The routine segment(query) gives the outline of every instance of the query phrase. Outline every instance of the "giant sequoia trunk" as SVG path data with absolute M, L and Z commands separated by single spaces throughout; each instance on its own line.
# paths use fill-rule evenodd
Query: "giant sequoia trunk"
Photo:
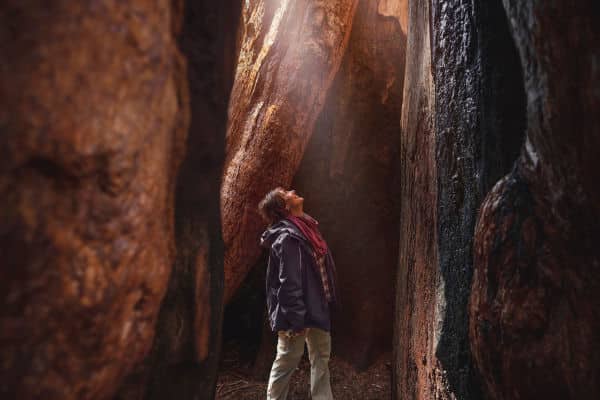
M 223 283 L 219 206 L 219 185 L 224 155 L 225 124 L 235 56 L 235 33 L 241 2 L 146 2 L 27 2 L 10 2 L 1 6 L 0 55 L 4 61 L 0 84 L 1 165 L 1 213 L 0 253 L 5 264 L 1 270 L 3 298 L 1 392 L 5 398 L 83 399 L 134 398 L 213 398 L 219 351 Z M 188 61 L 188 72 L 176 44 L 175 35 L 180 34 L 180 45 Z M 176 170 L 183 159 L 180 175 Z
M 263 194 L 275 186 L 293 184 L 307 196 L 306 208 L 320 220 L 337 262 L 343 308 L 334 317 L 334 352 L 362 368 L 394 342 L 393 395 L 403 399 L 600 398 L 600 257 L 595 241 L 600 235 L 600 169 L 598 158 L 600 139 L 600 38 L 599 1 L 503 0 L 245 0 L 5 1 L 0 4 L 0 254 L 1 332 L 0 397 L 24 399 L 213 399 L 221 339 L 222 309 L 259 257 L 258 236 L 263 226 L 255 207 Z M 396 258 L 398 262 L 395 319 L 391 304 Z M 235 31 L 241 13 L 242 31 Z
M 177 254 L 167 293 L 161 309 L 153 351 L 146 363 L 148 372 L 141 370 L 140 375 L 148 374 L 146 399 L 176 398 L 201 400 L 213 398 L 220 354 L 223 292 L 223 249 L 221 237 L 219 202 L 219 190 L 223 165 L 228 101 L 234 75 L 236 47 L 236 28 L 240 17 L 241 1 L 185 0 L 184 21 L 180 40 L 181 48 L 188 61 L 188 79 L 190 92 L 191 120 L 186 152 L 177 181 L 176 195 L 175 230 Z
M 600 346 L 598 340 L 600 329 L 600 259 L 597 241 L 600 236 L 600 165 L 598 154 L 600 147 L 600 120 L 597 115 L 600 105 L 600 29 L 597 25 L 600 8 L 598 1 L 563 2 L 535 0 L 521 1 L 506 0 L 504 3 L 512 24 L 513 35 L 519 47 L 528 99 L 527 116 L 527 141 L 511 174 L 502 179 L 487 196 L 477 225 L 475 249 L 475 271 L 471 301 L 471 346 L 490 398 L 495 399 L 531 398 L 560 399 L 595 399 L 600 397 Z
M 173 35 L 181 15 L 172 10 L 171 1 L 14 1 L 4 1 L 0 7 L 0 57 L 3 61 L 0 82 L 0 155 L 0 254 L 3 264 L 0 269 L 2 366 L 0 391 L 6 399 L 111 399 L 123 378 L 151 349 L 159 306 L 166 289 L 174 254 L 173 223 L 174 182 L 187 131 L 187 96 L 184 66 Z
M 329 93 L 293 184 L 306 198 L 305 208 L 320 221 L 321 227 L 335 258 L 338 270 L 338 282 L 342 306 L 334 315 L 334 353 L 350 361 L 359 368 L 366 367 L 381 351 L 390 350 L 393 318 L 394 280 L 398 254 L 398 213 L 399 129 L 404 73 L 407 1 L 403 0 L 359 1 L 348 46 L 339 71 Z
M 524 126 L 524 95 L 517 53 L 508 31 L 506 19 L 499 1 L 465 1 L 410 2 L 407 62 L 402 118 L 400 248 L 400 259 L 397 284 L 397 312 L 395 342 L 395 394 L 397 398 L 453 398 L 472 399 L 481 397 L 480 388 L 469 351 L 467 306 L 472 272 L 471 246 L 477 209 L 483 196 L 493 182 L 508 171 L 518 151 Z
M 435 243 L 437 236 L 435 215 L 436 193 L 436 180 L 433 120 L 434 103 L 431 64 L 429 3 L 409 1 L 409 16 L 403 103 L 401 126 L 401 195 L 399 264 L 396 289 L 396 316 L 394 328 L 394 378 L 393 393 L 397 399 L 418 399 L 427 398 L 422 391 L 434 386 L 426 384 L 433 379 L 430 367 L 434 353 L 432 336 L 439 334 L 429 316 L 435 312 L 435 300 L 431 288 L 437 288 L 437 275 L 438 253 Z
M 256 0 L 245 2 L 244 17 L 244 29 L 234 86 L 232 92 L 226 151 L 226 161 L 221 194 L 222 225 L 225 248 L 225 303 L 229 300 L 259 256 L 258 238 L 264 223 L 258 215 L 257 206 L 260 199 L 267 191 L 279 185 L 288 186 L 298 167 L 317 117 L 323 106 L 326 94 L 338 69 L 348 41 L 357 0 L 334 0 L 295 1 Z

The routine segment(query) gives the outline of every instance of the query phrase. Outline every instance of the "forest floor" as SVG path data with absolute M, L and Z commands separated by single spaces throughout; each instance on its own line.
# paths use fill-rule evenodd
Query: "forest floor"
M 378 358 L 369 368 L 361 372 L 356 371 L 353 367 L 333 354 L 330 363 L 331 384 L 334 398 L 338 400 L 386 400 L 391 399 L 391 354 L 387 353 Z M 267 377 L 263 380 L 255 378 L 255 374 L 250 364 L 242 362 L 235 347 L 225 347 L 217 383 L 217 389 L 216 400 L 264 400 L 266 397 Z M 310 366 L 306 352 L 292 377 L 288 400 L 310 400 L 309 390 L 310 384 Z

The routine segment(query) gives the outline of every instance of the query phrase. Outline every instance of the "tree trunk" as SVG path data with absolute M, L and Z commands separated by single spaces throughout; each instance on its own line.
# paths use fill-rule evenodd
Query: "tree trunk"
M 165 292 L 174 254 L 173 230 L 174 182 L 187 131 L 188 115 L 184 65 L 174 38 L 180 16 L 172 7 L 171 1 L 18 1 L 4 1 L 0 7 L 0 57 L 3 61 L 0 82 L 0 152 L 3 158 L 0 164 L 0 252 L 4 264 L 0 270 L 2 301 L 2 358 L 0 391 L 3 398 L 81 399 L 105 399 L 113 397 L 124 377 L 146 356 L 152 345 L 159 306 Z
M 230 104 L 226 151 L 226 160 L 221 193 L 222 226 L 225 249 L 225 303 L 229 300 L 260 255 L 258 240 L 264 225 L 258 214 L 257 204 L 267 191 L 279 185 L 289 186 L 298 167 L 318 115 L 321 110 L 328 90 L 338 69 L 348 41 L 357 0 L 317 0 L 306 2 L 285 0 L 281 2 L 257 0 L 247 2 L 243 12 L 245 32 L 242 39 L 237 71 Z
M 360 369 L 365 368 L 382 352 L 391 350 L 394 295 L 394 283 L 398 254 L 399 169 L 400 121 L 404 75 L 406 32 L 407 1 L 398 0 L 359 1 L 347 50 L 318 120 L 293 185 L 306 198 L 305 210 L 317 218 L 337 264 L 339 289 L 342 307 L 334 312 L 333 335 L 334 354 L 347 360 Z
M 429 2 L 409 1 L 409 16 L 406 61 L 405 87 L 401 123 L 401 195 L 399 265 L 396 288 L 396 313 L 394 337 L 394 372 L 393 393 L 397 399 L 419 399 L 428 398 L 421 392 L 434 385 L 427 385 L 432 376 L 431 369 L 433 352 L 431 341 L 432 322 L 431 316 L 436 304 L 430 288 L 436 288 L 438 277 L 437 268 L 438 260 L 436 218 L 437 175 L 435 165 L 434 114 L 434 93 L 431 63 L 430 13 Z
M 219 191 L 224 155 L 228 100 L 234 77 L 236 46 L 236 32 L 242 5 L 241 1 L 186 0 L 184 11 L 185 16 L 180 41 L 181 48 L 188 61 L 188 79 L 190 91 L 191 120 L 186 152 L 177 181 L 175 223 L 177 254 L 167 293 L 161 309 L 153 351 L 146 362 L 148 371 L 139 371 L 148 374 L 146 399 L 170 398 L 202 400 L 213 399 L 221 351 L 223 308 L 223 250 L 220 224 Z
M 597 115 L 600 105 L 600 70 L 597 66 L 600 55 L 600 29 L 597 24 L 600 8 L 597 1 L 559 2 L 530 0 L 517 2 L 506 0 L 504 4 L 512 24 L 512 33 L 518 45 L 528 99 L 527 118 L 527 141 L 512 172 L 497 183 L 484 201 L 475 236 L 475 271 L 470 309 L 471 346 L 489 398 L 591 399 L 600 397 L 600 347 L 597 342 L 600 325 L 600 259 L 597 242 L 600 232 L 600 168 L 598 154 L 600 146 L 600 120 Z
M 524 130 L 524 94 L 518 55 L 509 33 L 507 21 L 499 1 L 465 1 L 452 2 L 433 1 L 430 8 L 422 2 L 410 2 L 407 67 L 403 105 L 401 167 L 400 265 L 398 270 L 395 350 L 396 367 L 394 390 L 397 398 L 440 399 L 481 399 L 480 384 L 471 360 L 468 331 L 468 304 L 472 273 L 472 240 L 478 206 L 493 182 L 507 172 L 518 153 Z

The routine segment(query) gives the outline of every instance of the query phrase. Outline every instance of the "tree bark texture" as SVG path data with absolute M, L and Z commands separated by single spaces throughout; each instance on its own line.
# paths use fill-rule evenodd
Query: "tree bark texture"
M 243 12 L 244 28 L 235 80 L 230 103 L 225 166 L 221 191 L 221 203 L 223 238 L 225 247 L 225 303 L 229 301 L 249 270 L 257 261 L 261 251 L 258 245 L 259 235 L 265 224 L 258 215 L 257 204 L 267 191 L 279 185 L 289 186 L 298 167 L 314 126 L 315 121 L 324 104 L 326 94 L 337 72 L 348 41 L 357 0 L 269 1 L 246 1 Z
M 489 399 L 533 398 L 558 399 L 591 399 L 600 397 L 600 345 L 597 338 L 600 327 L 600 259 L 597 242 L 600 232 L 600 168 L 598 154 L 600 146 L 600 119 L 597 115 L 600 105 L 600 29 L 597 23 L 600 7 L 596 1 L 508 1 L 504 3 L 519 50 L 527 97 L 527 139 L 512 172 L 496 184 L 483 203 L 475 234 L 474 273 L 470 307 L 471 347 Z
M 177 181 L 176 196 L 175 231 L 177 254 L 167 293 L 161 308 L 153 350 L 146 361 L 147 387 L 145 396 L 148 400 L 169 398 L 202 400 L 214 398 L 221 346 L 223 307 L 223 247 L 221 235 L 219 203 L 219 191 L 225 151 L 225 141 L 228 101 L 233 82 L 236 58 L 236 34 L 242 5 L 241 1 L 187 0 L 184 4 L 184 17 L 180 42 L 180 47 L 188 62 L 188 80 L 190 92 L 191 119 L 186 152 Z
M 398 0 L 359 1 L 353 24 L 348 46 L 337 75 L 330 90 L 292 186 L 306 197 L 305 209 L 319 220 L 321 228 L 335 258 L 342 307 L 335 310 L 333 324 L 334 352 L 360 369 L 365 368 L 382 352 L 391 350 L 391 338 L 393 322 L 394 284 L 398 253 L 399 172 L 400 118 L 402 103 L 406 33 L 407 1 Z
M 188 121 L 185 68 L 174 37 L 180 15 L 175 12 L 170 1 L 21 1 L 4 1 L 0 7 L 0 57 L 3 61 L 0 82 L 0 204 L 0 253 L 3 264 L 0 269 L 2 366 L 0 367 L 2 398 L 85 399 L 105 399 L 113 397 L 124 377 L 146 356 L 152 345 L 159 306 L 165 292 L 174 256 L 173 224 L 175 175 L 183 150 Z
M 397 398 L 450 398 L 472 399 L 481 398 L 480 384 L 471 359 L 468 331 L 468 304 L 472 273 L 472 240 L 478 207 L 484 195 L 495 181 L 509 170 L 518 153 L 524 129 L 524 95 L 518 54 L 510 35 L 500 1 L 463 1 L 449 2 L 433 1 L 430 6 L 422 2 L 410 2 L 407 65 L 403 105 L 401 171 L 400 260 L 397 282 L 394 391 Z
M 435 385 L 426 385 L 431 381 L 438 381 L 432 370 L 435 338 L 439 335 L 430 315 L 435 311 L 436 301 L 434 288 L 438 285 L 437 265 L 438 261 L 436 218 L 437 172 L 435 167 L 434 92 L 431 59 L 430 2 L 409 1 L 407 46 L 401 130 L 400 225 L 399 260 L 396 289 L 396 314 L 393 339 L 394 359 L 393 393 L 395 398 L 426 399 L 424 391 Z

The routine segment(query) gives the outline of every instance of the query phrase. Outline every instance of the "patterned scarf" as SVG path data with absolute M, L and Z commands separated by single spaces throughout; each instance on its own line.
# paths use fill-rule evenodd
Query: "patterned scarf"
M 318 228 L 318 222 L 307 214 L 300 217 L 290 215 L 286 218 L 294 223 L 308 240 L 311 244 L 318 258 L 320 258 L 326 255 L 328 251 L 327 245 Z
M 318 228 L 318 222 L 307 214 L 299 217 L 290 215 L 286 218 L 296 225 L 303 234 L 310 242 L 314 251 L 314 255 L 319 271 L 325 294 L 326 299 L 328 302 L 332 300 L 332 288 L 328 276 L 325 264 L 325 257 L 328 252 L 328 247 Z

